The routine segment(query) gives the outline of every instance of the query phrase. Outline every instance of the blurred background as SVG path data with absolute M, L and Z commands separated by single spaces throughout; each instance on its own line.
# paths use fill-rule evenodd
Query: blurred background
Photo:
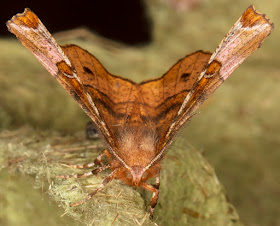
M 72 99 L 25 48 L 6 29 L 5 22 L 17 13 L 23 12 L 25 7 L 31 8 L 39 17 L 60 44 L 73 43 L 86 49 L 99 59 L 108 71 L 139 82 L 151 78 L 161 76 L 175 63 L 186 55 L 197 50 L 214 51 L 227 32 L 250 4 L 254 4 L 258 11 L 267 15 L 275 25 L 275 30 L 264 42 L 261 48 L 252 54 L 210 98 L 200 109 L 201 113 L 192 120 L 179 136 L 185 137 L 188 143 L 199 149 L 214 167 L 219 179 L 224 186 L 230 200 L 236 208 L 243 223 L 250 226 L 263 225 L 280 225 L 279 215 L 280 189 L 279 167 L 280 153 L 280 122 L 279 118 L 280 80 L 279 46 L 280 34 L 280 4 L 278 0 L 257 0 L 253 1 L 243 0 L 230 1 L 218 0 L 173 0 L 119 1 L 108 0 L 104 1 L 18 1 L 1 3 L 0 33 L 0 130 L 14 130 L 26 125 L 43 130 L 53 130 L 69 134 L 83 130 L 89 119 Z

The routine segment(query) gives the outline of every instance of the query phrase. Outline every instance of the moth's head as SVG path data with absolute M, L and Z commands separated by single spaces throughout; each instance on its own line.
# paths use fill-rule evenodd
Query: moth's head
M 121 167 L 118 173 L 118 178 L 122 180 L 126 183 L 130 185 L 138 187 L 140 186 L 149 179 L 155 177 L 156 175 L 160 170 L 160 164 L 155 164 L 155 165 L 149 168 L 137 165 L 126 168 L 127 167 Z
M 118 178 L 122 180 L 126 183 L 133 186 L 141 186 L 142 182 L 145 182 L 148 178 L 149 173 L 141 166 L 133 166 L 128 168 L 126 167 L 121 167 L 119 170 L 118 174 Z
M 127 174 L 129 178 L 130 179 L 133 186 L 139 186 L 141 181 L 145 181 L 146 179 L 146 174 L 148 174 L 144 172 L 144 168 L 141 166 L 132 166 L 128 172 Z M 143 174 L 145 173 L 145 175 Z M 143 177 L 144 175 L 145 177 Z

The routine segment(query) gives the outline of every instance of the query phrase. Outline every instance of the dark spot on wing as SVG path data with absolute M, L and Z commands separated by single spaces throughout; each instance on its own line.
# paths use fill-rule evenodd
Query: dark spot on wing
M 191 74 L 189 73 L 184 73 L 182 74 L 180 79 L 184 81 L 187 81 L 189 78 Z
M 92 74 L 93 76 L 93 73 L 89 68 L 84 66 L 83 69 L 85 73 Z

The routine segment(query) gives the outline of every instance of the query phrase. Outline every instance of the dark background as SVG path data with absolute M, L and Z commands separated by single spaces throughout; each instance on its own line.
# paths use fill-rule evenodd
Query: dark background
M 6 1 L 0 6 L 6 10 L 1 10 L 1 23 L 0 35 L 11 35 L 3 25 L 14 15 L 19 12 L 23 12 L 26 7 L 30 8 L 33 12 L 38 13 L 40 12 L 40 18 L 51 33 L 81 27 L 86 27 L 105 37 L 131 45 L 144 44 L 150 42 L 152 38 L 151 34 L 152 24 L 147 14 L 145 4 L 141 1 L 122 0 L 122 1 L 111 0 L 99 1 L 60 1 L 51 0 L 47 1 Z

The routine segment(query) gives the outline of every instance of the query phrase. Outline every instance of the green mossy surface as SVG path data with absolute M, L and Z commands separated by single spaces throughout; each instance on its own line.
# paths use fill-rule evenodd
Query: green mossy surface
M 33 225 L 50 225 L 55 226 L 66 225 L 71 226 L 77 225 L 72 219 L 66 216 L 61 217 L 64 213 L 63 209 L 59 208 L 57 204 L 50 201 L 49 196 L 45 195 L 45 191 L 38 189 L 34 189 L 34 179 L 25 175 L 12 173 L 7 170 L 2 170 L 0 173 L 0 226 L 10 226 Z
M 279 100 L 280 96 L 279 35 L 279 15 L 280 5 L 277 0 L 266 1 L 262 0 L 254 3 L 258 11 L 266 13 L 275 24 L 275 30 L 258 51 L 248 58 L 202 107 L 201 113 L 181 132 L 163 164 L 160 200 L 156 210 L 155 220 L 160 225 L 168 225 L 175 222 L 184 225 L 222 225 L 239 224 L 238 216 L 233 208 L 225 199 L 224 190 L 216 178 L 211 166 L 202 158 L 197 149 L 210 161 L 225 189 L 227 194 L 245 225 L 279 225 L 279 198 L 280 182 L 279 178 L 280 140 Z M 149 198 L 147 193 L 146 203 L 142 200 L 146 193 L 139 193 L 118 181 L 114 181 L 91 202 L 80 208 L 70 210 L 67 205 L 71 199 L 78 200 L 91 190 L 84 185 L 100 183 L 105 175 L 87 180 L 55 180 L 56 173 L 64 174 L 77 172 L 59 164 L 63 160 L 84 162 L 96 156 L 100 150 L 88 150 L 86 159 L 83 155 L 84 151 L 66 155 L 62 154 L 52 155 L 55 151 L 52 145 L 76 146 L 93 145 L 81 135 L 74 132 L 83 130 L 88 118 L 73 100 L 18 41 L 10 39 L 0 39 L 0 126 L 2 130 L 9 129 L 11 132 L 2 132 L 0 138 L 0 166 L 1 172 L 0 205 L 5 211 L 0 213 L 0 225 L 18 225 L 15 219 L 21 219 L 21 225 L 33 225 L 36 219 L 44 225 L 73 225 L 72 220 L 66 214 L 77 220 L 76 224 L 89 223 L 93 219 L 101 221 L 108 218 L 111 223 L 119 213 L 114 224 L 120 224 L 123 218 L 120 212 L 126 208 L 139 215 L 133 215 L 130 222 L 143 219 Z M 233 2 L 217 0 L 207 1 L 200 1 L 198 8 L 185 12 L 178 13 L 169 8 L 161 1 L 146 1 L 154 27 L 154 42 L 147 46 L 134 48 L 115 44 L 101 39 L 81 38 L 58 36 L 60 43 L 76 43 L 95 55 L 110 72 L 138 81 L 162 75 L 179 59 L 192 52 L 200 49 L 213 51 L 236 20 L 252 2 L 238 0 Z M 28 202 L 38 204 L 35 208 L 23 213 L 19 209 L 25 210 Z M 96 203 L 105 205 L 93 210 L 96 215 L 91 215 L 89 211 Z M 16 159 L 23 156 L 23 160 L 15 162 L 8 167 L 8 161 Z M 195 201 L 191 198 L 197 193 L 200 194 L 209 191 Z M 52 221 L 46 223 L 48 218 L 40 214 L 52 215 Z M 115 195 L 119 188 L 121 195 L 129 198 L 120 198 Z M 24 124 L 37 129 L 25 129 Z M 208 188 L 215 180 L 217 185 Z M 30 212 L 34 212 L 34 218 L 30 218 Z M 213 223 L 206 224 L 206 219 Z M 64 218 L 59 216 L 65 212 Z M 218 208 L 220 215 L 215 212 Z M 189 162 L 194 158 L 196 162 Z
M 63 163 L 81 164 L 92 161 L 103 148 L 100 141 L 92 141 L 86 140 L 84 134 L 80 133 L 68 136 L 64 136 L 56 132 L 44 132 L 28 128 L 22 129 L 0 133 L 1 140 L 0 145 L 5 154 L 0 157 L 0 164 L 6 169 L 1 172 L 1 180 L 0 201 L 2 208 L 0 219 L 4 225 L 31 225 L 34 221 L 39 225 L 46 225 L 47 217 L 51 215 L 53 219 L 49 222 L 53 225 L 58 222 L 72 223 L 66 216 L 73 218 L 78 224 L 95 225 L 111 225 L 114 221 L 114 225 L 134 225 L 138 223 L 144 225 L 155 225 L 148 219 L 147 208 L 151 194 L 140 189 L 134 189 L 117 180 L 113 181 L 86 203 L 76 207 L 69 207 L 69 204 L 79 201 L 86 197 L 88 193 L 95 189 L 103 180 L 109 172 L 102 172 L 96 176 L 80 179 L 57 179 L 56 175 L 67 175 L 90 171 L 70 168 Z M 155 222 L 161 225 L 229 225 L 242 225 L 234 208 L 227 200 L 223 188 L 219 182 L 212 167 L 201 155 L 199 151 L 187 145 L 179 139 L 172 147 L 171 154 L 167 156 L 163 166 L 161 181 L 161 192 L 159 202 L 155 212 Z M 50 200 L 62 209 L 56 212 L 52 207 L 48 211 Z M 20 212 L 14 211 L 18 204 L 22 207 Z M 41 200 L 46 198 L 46 204 Z M 40 210 L 38 214 L 35 210 Z

